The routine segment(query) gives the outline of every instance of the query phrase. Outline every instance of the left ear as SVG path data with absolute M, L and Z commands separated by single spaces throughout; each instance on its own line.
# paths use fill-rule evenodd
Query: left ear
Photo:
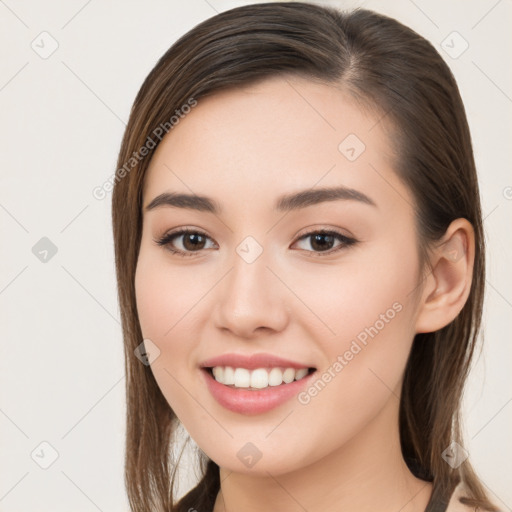
M 455 319 L 465 304 L 470 292 L 472 280 L 475 246 L 473 227 L 469 221 L 460 217 L 452 222 L 440 242 L 431 252 L 430 260 L 432 271 L 425 279 L 424 285 L 416 321 L 416 333 L 422 333 L 433 332 L 442 328 Z

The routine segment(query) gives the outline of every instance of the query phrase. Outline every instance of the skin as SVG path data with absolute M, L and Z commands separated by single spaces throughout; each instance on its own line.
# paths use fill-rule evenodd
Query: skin
M 144 212 L 142 239 L 136 275 L 137 306 L 142 331 L 161 351 L 150 367 L 166 399 L 197 445 L 220 466 L 221 486 L 214 511 L 397 511 L 423 511 L 431 495 L 431 484 L 413 477 L 402 458 L 398 432 L 398 407 L 403 372 L 415 333 L 436 330 L 453 320 L 468 297 L 475 244 L 471 225 L 462 218 L 451 223 L 441 244 L 431 250 L 431 272 L 420 268 L 413 212 L 414 198 L 393 170 L 392 132 L 376 114 L 362 110 L 347 94 L 331 86 L 299 78 L 280 77 L 199 100 L 197 107 L 162 140 L 151 160 L 143 193 L 143 207 L 162 192 L 196 193 L 214 198 L 223 207 L 220 215 L 167 206 Z M 262 415 L 241 415 L 222 408 L 210 394 L 199 372 L 200 361 L 229 352 L 248 354 L 266 352 L 315 366 L 320 375 L 348 350 L 356 336 L 377 321 L 396 302 L 403 307 L 323 389 L 305 405 L 294 399 Z M 329 201 L 285 213 L 272 210 L 277 197 L 300 190 L 344 185 L 370 196 L 376 207 L 353 200 Z M 180 227 L 200 230 L 208 236 L 199 252 L 184 235 L 174 239 L 174 247 L 193 254 L 182 258 L 153 241 Z M 341 241 L 331 241 L 331 254 L 320 251 L 311 237 L 300 240 L 303 234 L 331 228 L 358 241 L 337 251 Z M 353 163 L 337 148 L 348 134 L 355 134 L 367 147 Z M 235 251 L 246 236 L 252 236 L 264 251 L 253 263 L 247 263 Z M 250 441 L 263 455 L 250 469 L 236 455 Z M 446 247 L 457 250 L 458 258 L 448 257 Z

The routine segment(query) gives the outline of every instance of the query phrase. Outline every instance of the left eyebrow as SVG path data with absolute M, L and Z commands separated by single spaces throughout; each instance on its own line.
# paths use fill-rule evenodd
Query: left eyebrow
M 330 188 L 308 189 L 296 192 L 279 197 L 275 204 L 274 209 L 278 211 L 288 211 L 301 209 L 328 201 L 343 200 L 351 200 L 377 207 L 376 203 L 368 196 L 357 190 L 345 187 L 332 187 Z M 188 209 L 207 212 L 219 215 L 222 210 L 220 206 L 215 200 L 210 197 L 192 194 L 165 192 L 155 197 L 144 209 L 148 211 L 164 206 Z
M 286 211 L 295 210 L 318 204 L 323 202 L 339 200 L 352 200 L 361 202 L 372 206 L 377 207 L 376 203 L 368 196 L 357 190 L 345 187 L 332 187 L 330 188 L 308 189 L 280 197 L 276 203 L 275 209 L 279 211 Z

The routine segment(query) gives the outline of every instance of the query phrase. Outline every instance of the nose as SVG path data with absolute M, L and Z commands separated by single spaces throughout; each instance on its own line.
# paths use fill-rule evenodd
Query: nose
M 232 268 L 217 287 L 213 315 L 213 320 L 217 328 L 231 333 L 238 338 L 253 338 L 259 333 L 268 335 L 273 332 L 278 332 L 283 330 L 289 322 L 289 307 L 290 293 L 281 280 L 277 277 L 278 273 L 275 268 L 270 268 L 269 263 L 264 251 L 255 261 L 247 262 L 236 253 L 231 261 Z

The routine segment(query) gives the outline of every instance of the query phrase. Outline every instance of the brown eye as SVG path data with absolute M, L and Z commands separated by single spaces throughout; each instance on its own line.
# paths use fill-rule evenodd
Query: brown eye
M 155 241 L 159 246 L 162 246 L 171 252 L 183 256 L 190 256 L 206 248 L 205 246 L 207 241 L 211 239 L 204 233 L 197 230 L 183 229 L 178 231 L 169 233 L 165 235 L 160 239 Z
M 302 249 L 316 254 L 314 254 L 319 256 L 323 253 L 331 254 L 345 248 L 346 248 L 358 242 L 354 239 L 346 236 L 336 231 L 328 230 L 321 230 L 319 231 L 313 231 L 304 235 L 299 238 L 298 242 L 309 240 L 309 241 L 306 245 L 312 249 L 302 247 Z M 338 245 L 333 245 L 338 241 Z
M 204 248 L 206 238 L 200 234 L 196 233 L 188 233 L 183 235 L 183 241 L 182 243 L 186 250 L 196 250 Z
M 336 239 L 333 235 L 321 233 L 311 235 L 311 243 L 310 241 L 311 246 L 314 250 L 323 251 L 331 249 L 336 240 Z

